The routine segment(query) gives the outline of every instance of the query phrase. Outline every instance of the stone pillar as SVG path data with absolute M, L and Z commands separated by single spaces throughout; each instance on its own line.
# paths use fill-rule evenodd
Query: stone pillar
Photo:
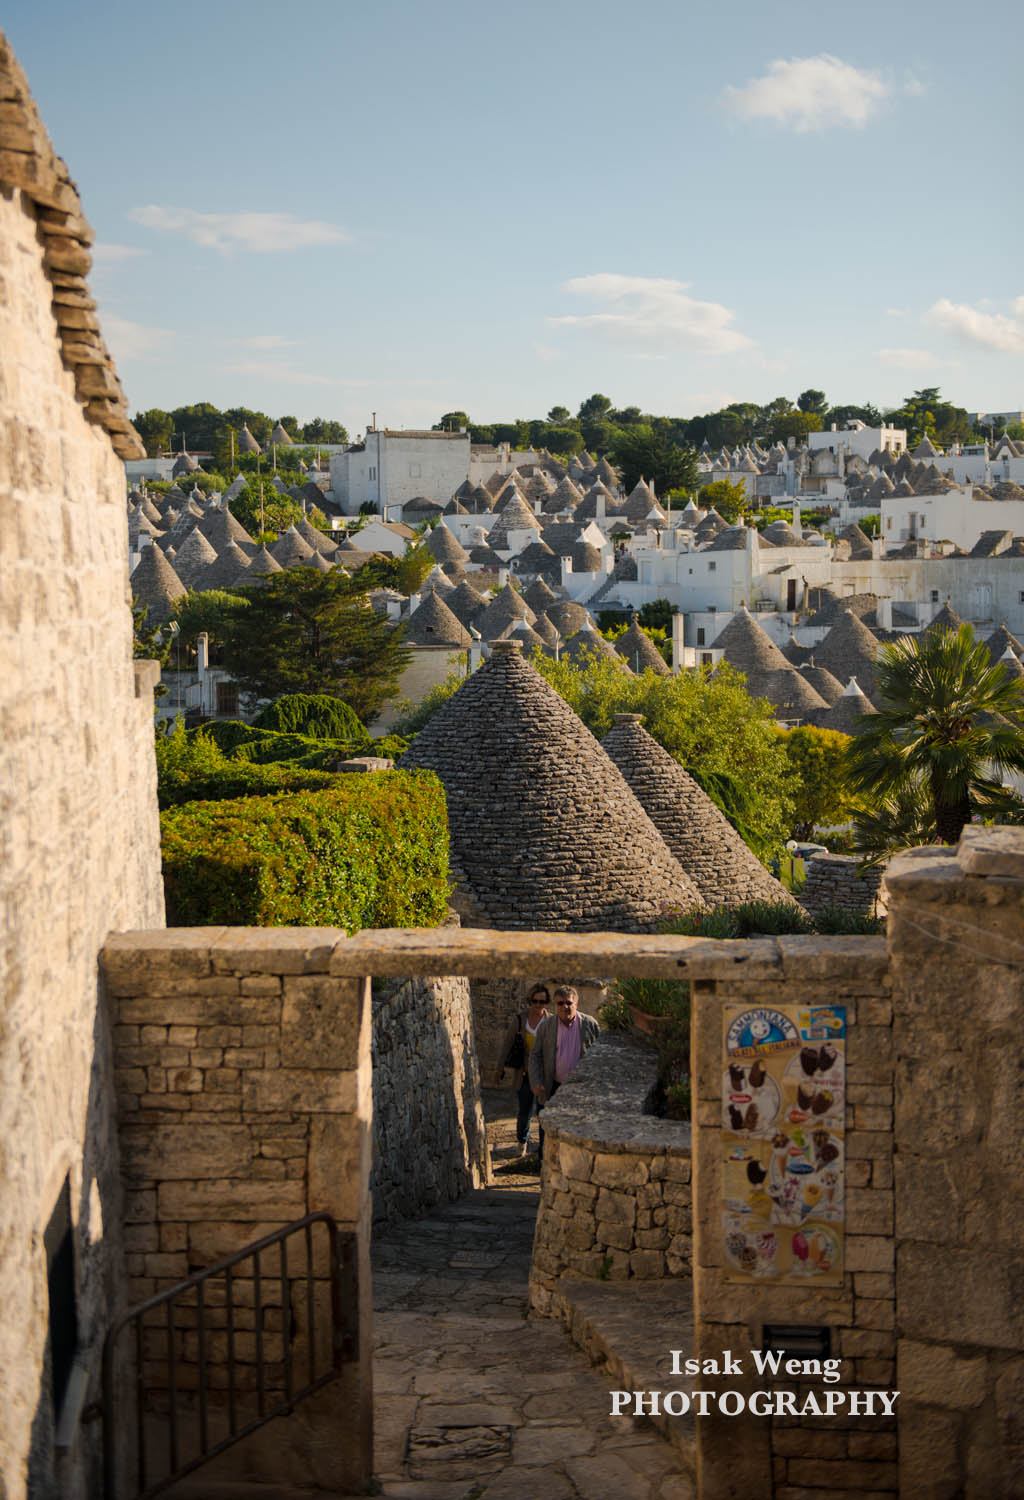
M 308 1213 L 327 1210 L 355 1239 L 358 1305 L 345 1311 L 359 1321 L 356 1357 L 345 1364 L 343 1376 L 201 1469 L 200 1477 L 361 1491 L 372 1474 L 372 1305 L 369 1251 L 372 1088 L 369 980 L 331 976 L 330 956 L 343 935 L 332 929 L 205 928 L 122 934 L 110 939 L 101 960 L 115 1015 L 116 1077 L 124 1185 L 129 1306 L 137 1303 Z M 289 1328 L 295 1369 L 305 1370 L 304 1251 L 293 1241 L 292 1316 L 286 1318 L 272 1270 L 265 1273 L 265 1358 L 281 1362 L 281 1328 Z M 221 1286 L 211 1283 L 208 1364 L 211 1401 L 223 1414 L 226 1356 Z M 179 1350 L 176 1383 L 185 1404 L 198 1383 L 198 1348 L 186 1330 Z M 149 1339 L 145 1383 L 158 1399 L 168 1387 L 165 1334 Z M 325 1243 L 317 1230 L 318 1349 L 329 1330 Z M 254 1390 L 252 1333 L 236 1340 L 240 1392 Z M 255 1326 L 240 1299 L 237 1326 L 242 1332 Z M 174 1326 L 187 1330 L 190 1308 L 184 1307 Z
M 889 867 L 889 938 L 895 999 L 896 1279 L 901 1494 L 929 1497 L 981 1494 L 1006 1500 L 1021 1493 L 1024 1458 L 1024 1171 L 1021 1017 L 1024 1013 L 1024 829 L 966 827 L 957 850 L 926 847 L 899 858 Z

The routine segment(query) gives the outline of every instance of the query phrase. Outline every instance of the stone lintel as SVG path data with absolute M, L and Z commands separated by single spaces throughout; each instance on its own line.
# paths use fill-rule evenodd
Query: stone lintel
M 214 972 L 231 972 L 243 970 L 284 975 L 328 973 L 333 950 L 346 939 L 344 929 L 329 927 L 228 927 L 218 929 L 216 942 L 211 944 L 211 956 Z
M 628 974 L 643 977 L 682 978 L 705 977 L 779 977 L 781 961 L 776 939 L 715 941 L 669 935 L 640 935 L 603 932 L 581 933 L 438 928 L 414 929 L 364 930 L 336 947 L 331 960 L 332 974 L 388 976 L 455 974 L 476 978 L 523 977 L 560 972 L 574 976 Z M 850 961 L 846 955 L 836 968 Z M 831 940 L 808 940 L 826 944 Z
M 108 989 L 116 995 L 132 995 L 144 990 L 155 975 L 177 978 L 197 978 L 211 974 L 211 949 L 213 941 L 228 930 L 222 927 L 150 929 L 109 934 L 100 955 L 100 967 Z

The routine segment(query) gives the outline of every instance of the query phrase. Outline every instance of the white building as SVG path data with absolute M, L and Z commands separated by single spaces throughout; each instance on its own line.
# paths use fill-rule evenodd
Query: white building
M 948 541 L 969 553 L 985 532 L 1005 531 L 1017 536 L 1024 535 L 1024 500 L 996 500 L 974 497 L 973 487 L 964 491 L 954 490 L 941 494 L 886 498 L 882 501 L 880 509 L 883 542 L 886 547 L 894 547 L 909 540 Z
M 330 469 L 334 501 L 344 515 L 358 514 L 362 505 L 371 503 L 380 514 L 386 515 L 389 507 L 402 505 L 419 496 L 446 502 L 470 473 L 470 442 L 468 433 L 415 430 L 393 430 L 370 428 L 363 441 L 331 456 Z
M 813 455 L 817 451 L 827 447 L 837 454 L 844 452 L 848 455 L 856 455 L 867 461 L 875 451 L 883 452 L 887 449 L 896 457 L 907 449 L 907 431 L 883 424 L 879 427 L 868 427 L 858 419 L 854 419 L 842 430 L 834 422 L 828 431 L 809 432 L 806 439 L 809 452 Z

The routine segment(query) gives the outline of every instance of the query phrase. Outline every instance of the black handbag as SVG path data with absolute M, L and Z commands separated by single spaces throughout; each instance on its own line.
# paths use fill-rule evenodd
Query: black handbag
M 510 1047 L 502 1067 L 514 1070 L 524 1068 L 526 1064 L 526 1052 L 524 1039 L 521 1026 L 521 1021 L 517 1019 L 518 1028 L 515 1038 Z

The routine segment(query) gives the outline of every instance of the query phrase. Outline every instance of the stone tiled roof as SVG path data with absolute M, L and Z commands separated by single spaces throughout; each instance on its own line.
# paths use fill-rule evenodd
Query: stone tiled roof
M 299 533 L 293 525 L 284 531 L 270 549 L 275 559 L 286 569 L 307 561 L 312 555 L 314 550 Z
M 185 538 L 175 552 L 174 570 L 187 590 L 195 589 L 198 579 L 216 559 L 218 555 L 197 525 Z
M 723 528 L 714 535 L 701 550 L 709 552 L 740 551 L 745 550 L 747 545 L 747 529 L 743 524 Z
M 970 550 L 969 557 L 985 558 L 1001 555 L 1012 545 L 1013 535 L 1011 530 L 994 529 L 985 531 Z
M 219 554 L 228 543 L 234 543 L 250 557 L 255 552 L 257 545 L 254 539 L 231 512 L 228 508 L 218 508 L 204 513 L 198 523 L 200 531 Z
M 293 444 L 293 439 L 280 422 L 275 423 L 270 440 L 272 444 L 289 446 Z
M 796 904 L 785 888 L 765 869 L 725 817 L 698 784 L 642 727 L 642 715 L 616 714 L 613 726 L 601 742 L 683 870 L 691 878 L 707 905 L 733 905 L 755 900 Z
M 538 615 L 546 610 L 559 597 L 542 577 L 538 577 L 524 590 L 523 595 L 524 600 Z
M 790 665 L 779 648 L 756 621 L 745 606 L 741 605 L 712 643 L 712 649 L 722 651 L 726 661 L 737 669 L 748 674 L 784 670 Z
M 447 792 L 453 870 L 467 921 L 478 926 L 569 931 L 647 931 L 656 928 L 665 907 L 701 905 L 698 891 L 679 866 L 619 772 L 578 717 L 525 659 L 515 642 L 502 642 L 417 736 L 399 764 L 404 768 L 423 767 L 436 772 Z
M 581 629 L 589 618 L 588 610 L 582 605 L 570 600 L 557 600 L 549 605 L 545 612 L 548 618 L 562 637 L 567 639 Z
M 627 663 L 634 672 L 653 671 L 660 676 L 670 676 L 671 671 L 655 644 L 634 619 L 626 631 L 613 642 L 614 649 Z
M 484 641 L 497 640 L 518 618 L 525 618 L 528 624 L 533 625 L 536 617 L 533 612 L 511 585 L 506 584 L 473 622 Z
M 566 638 L 561 649 L 562 653 L 581 666 L 594 658 L 605 658 L 615 661 L 625 671 L 631 671 L 629 664 L 616 651 L 612 645 L 591 626 L 587 625 Z
M 325 558 L 333 559 L 337 551 L 337 543 L 332 537 L 314 527 L 304 515 L 294 524 L 296 530 L 309 546 L 322 553 Z
M 127 414 L 127 405 L 113 361 L 102 338 L 94 300 L 89 295 L 86 279 L 92 260 L 89 248 L 95 237 L 82 212 L 82 205 L 64 162 L 56 156 L 22 71 L 3 33 L 0 31 L 0 189 L 22 191 L 35 212 L 43 258 L 43 267 L 52 288 L 52 310 L 56 321 L 64 366 L 74 373 L 76 398 L 82 403 L 85 418 L 105 431 L 117 455 L 124 460 L 143 458 L 146 451 Z
M 419 605 L 409 617 L 406 625 L 405 644 L 417 646 L 447 646 L 453 648 L 466 648 L 472 643 L 469 632 L 448 607 L 437 591 L 432 591 L 424 597 Z
M 851 735 L 856 734 L 859 727 L 859 721 L 863 716 L 875 714 L 876 710 L 870 701 L 860 689 L 856 679 L 852 677 L 837 700 L 816 721 L 819 727 Z
M 865 593 L 839 598 L 830 590 L 824 589 L 818 592 L 824 601 L 805 623 L 809 626 L 834 625 L 843 613 L 848 610 L 862 619 L 873 618 L 880 597 L 872 593 Z M 832 597 L 825 598 L 826 594 Z
M 466 628 L 475 623 L 476 618 L 486 606 L 486 600 L 473 586 L 467 577 L 455 587 L 450 594 L 444 595 L 444 601 L 448 608 Z
M 274 558 L 265 545 L 260 545 L 252 557 L 245 579 L 246 586 L 264 586 L 266 579 L 260 575 L 268 575 L 283 571 L 280 563 Z
M 248 575 L 252 557 L 232 542 L 228 542 L 218 553 L 217 558 L 197 577 L 194 586 L 197 591 L 232 588 L 249 582 Z
M 488 533 L 487 541 L 492 550 L 500 552 L 510 550 L 509 533 L 533 530 L 539 534 L 541 530 L 540 521 L 517 491 L 504 507 Z
M 937 633 L 943 631 L 957 632 L 964 623 L 951 607 L 948 596 L 946 602 L 926 628 L 925 633 Z
M 433 528 L 426 539 L 426 548 L 438 563 L 445 565 L 451 562 L 463 563 L 469 560 L 469 554 L 449 528 L 442 522 Z
M 575 510 L 582 500 L 582 492 L 567 475 L 559 483 L 543 503 L 542 508 L 545 514 L 556 514 L 562 511 Z
M 1000 658 L 1008 648 L 1018 658 L 1024 657 L 1024 647 L 1018 639 L 1007 629 L 1005 622 L 1001 622 L 996 631 L 985 642 L 990 658 L 993 663 Z
M 239 437 L 239 450 L 253 454 L 260 454 L 262 450 L 259 443 L 246 424 L 244 424 Z
M 158 547 L 150 545 L 145 547 L 130 579 L 132 595 L 136 607 L 146 606 L 145 624 L 150 627 L 161 624 L 171 617 L 175 600 L 185 596 L 187 590 L 170 563 Z
M 868 699 L 874 699 L 876 687 L 876 661 L 879 642 L 860 618 L 847 607 L 823 640 L 815 648 L 814 655 L 815 665 L 828 669 L 841 683 L 846 683 L 855 676 Z
M 602 559 L 600 551 L 590 543 L 581 540 L 576 543 L 569 555 L 574 573 L 593 573 L 602 571 Z
M 828 670 L 815 664 L 813 659 L 798 667 L 799 672 L 830 708 L 841 696 L 844 690 L 841 682 Z
M 852 560 L 870 560 L 873 555 L 871 540 L 856 523 L 850 523 L 837 533 L 838 538 L 847 541 L 850 548 L 849 555 Z

